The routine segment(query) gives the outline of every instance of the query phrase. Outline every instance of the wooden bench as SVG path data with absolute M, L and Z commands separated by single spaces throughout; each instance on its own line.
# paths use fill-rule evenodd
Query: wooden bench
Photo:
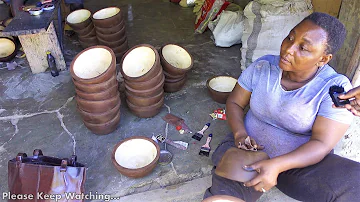
M 55 8 L 51 11 L 45 11 L 41 14 L 37 16 L 32 16 L 27 12 L 23 11 L 18 13 L 13 19 L 10 23 L 3 31 L 0 36 L 17 36 L 22 46 L 25 53 L 31 69 L 32 73 L 37 73 L 44 72 L 48 67 L 46 52 L 50 51 L 53 56 L 54 56 L 57 68 L 60 70 L 66 70 L 66 65 L 62 51 L 62 29 L 60 0 L 56 0 L 58 1 L 54 2 Z M 59 41 L 56 33 L 54 23 L 53 21 L 56 15 L 57 10 L 59 20 L 58 24 L 59 30 Z

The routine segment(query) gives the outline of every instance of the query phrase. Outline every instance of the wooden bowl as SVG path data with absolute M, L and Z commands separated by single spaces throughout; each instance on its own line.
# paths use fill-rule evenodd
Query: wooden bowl
M 99 45 L 99 43 L 98 42 L 86 43 L 79 40 L 79 42 L 82 48 L 85 49 L 90 48 L 90 47 Z
M 160 49 L 159 55 L 160 53 L 161 64 L 166 72 L 170 74 L 171 75 L 175 75 L 184 74 L 190 70 L 193 66 L 193 61 L 192 57 L 183 47 L 173 44 L 169 44 L 164 46 Z
M 106 123 L 96 124 L 89 123 L 85 121 L 83 121 L 85 126 L 91 131 L 95 134 L 100 135 L 105 135 L 110 133 L 117 129 L 118 125 L 119 125 L 120 117 L 120 111 L 119 111 L 114 118 L 107 122 Z
M 73 82 L 76 88 L 84 92 L 89 93 L 97 93 L 105 91 L 111 87 L 111 86 L 118 85 L 118 82 L 116 78 L 116 75 L 114 75 L 108 80 L 101 83 L 95 84 L 88 85 L 90 84 L 84 84 L 73 79 Z
M 99 10 L 92 15 L 92 20 L 94 24 L 95 27 L 104 28 L 110 28 L 115 26 L 121 23 L 123 19 L 122 16 L 120 8 L 116 7 L 110 7 Z
M 156 103 L 152 105 L 146 106 L 138 106 L 131 103 L 127 99 L 126 101 L 129 108 L 132 113 L 141 118 L 148 118 L 152 117 L 156 115 L 160 112 L 162 107 L 164 103 L 164 97 L 162 97 L 159 102 Z
M 206 86 L 207 86 L 209 93 L 212 99 L 217 102 L 222 104 L 226 104 L 226 101 L 228 97 L 237 83 L 237 79 L 234 78 L 230 76 L 215 76 L 207 80 Z
M 79 35 L 78 38 L 80 39 L 78 40 L 86 44 L 98 43 L 97 37 L 96 36 L 84 37 L 83 37 Z
M 78 35 L 83 36 L 87 35 L 93 31 L 94 30 L 94 26 L 93 23 L 89 23 L 85 28 L 81 29 L 74 29 L 74 30 Z
M 150 97 L 140 97 L 133 95 L 128 91 L 125 91 L 126 95 L 126 99 L 132 104 L 136 106 L 144 107 L 153 105 L 157 103 L 162 99 L 164 98 L 164 91 L 162 91 L 157 95 Z
M 120 70 L 125 80 L 130 80 L 135 82 L 146 81 L 154 77 L 158 73 L 158 69 L 161 68 L 160 62 L 159 55 L 157 51 L 153 46 L 146 44 L 141 44 L 131 48 L 131 49 L 126 52 L 122 59 L 121 64 L 122 64 Z
M 96 32 L 99 33 L 103 34 L 104 35 L 113 34 L 118 32 L 125 27 L 125 22 L 123 19 L 119 24 L 112 27 L 107 28 L 95 27 L 96 28 Z
M 135 82 L 133 81 L 125 80 L 126 85 L 131 89 L 138 90 L 147 90 L 151 89 L 155 87 L 164 79 L 164 75 L 162 69 L 159 69 L 157 74 L 152 78 L 146 81 Z
M 121 45 L 117 47 L 111 49 L 114 51 L 114 52 L 116 56 L 117 58 L 119 54 L 120 54 L 124 55 L 129 48 L 128 43 L 128 42 L 126 39 L 125 42 Z
M 80 83 L 87 84 L 95 84 L 101 83 L 107 81 L 115 75 L 116 75 L 116 66 L 115 55 L 113 51 L 109 47 L 103 46 L 93 46 L 88 48 L 87 48 L 76 55 L 72 62 L 70 66 L 70 72 L 73 79 Z
M 97 37 L 103 41 L 111 42 L 114 41 L 118 41 L 123 38 L 126 34 L 125 30 L 125 26 L 123 26 L 122 29 L 121 28 L 118 32 L 111 34 L 104 34 L 100 32 L 96 32 Z
M 81 30 L 87 27 L 91 22 L 91 13 L 89 10 L 85 9 L 80 9 L 70 13 L 66 18 L 66 21 L 67 23 L 72 29 L 77 30 Z
M 167 82 L 164 82 L 164 91 L 168 93 L 171 93 L 176 92 L 182 89 L 186 82 L 187 78 L 186 75 L 183 79 L 176 82 L 171 83 Z
M 100 44 L 103 45 L 107 46 L 111 48 L 115 48 L 122 45 L 123 44 L 127 41 L 127 37 L 125 34 L 123 37 L 116 41 L 110 41 L 104 40 L 98 37 L 97 37 Z
M 77 108 L 79 113 L 84 121 L 88 123 L 95 124 L 99 124 L 106 123 L 113 119 L 120 111 L 121 102 L 122 101 L 118 102 L 116 106 L 112 109 L 103 113 L 91 113 L 81 110 L 83 109 Z
M 79 38 L 87 38 L 94 37 L 95 36 L 96 38 L 96 32 L 94 27 L 91 31 L 86 34 L 82 35 L 78 35 Z
M 156 166 L 160 156 L 160 147 L 151 138 L 140 136 L 134 136 L 125 139 L 116 144 L 113 149 L 111 158 L 114 165 L 117 170 L 123 175 L 133 178 L 138 178 L 143 177 L 151 173 Z
M 108 89 L 101 92 L 93 93 L 88 93 L 80 90 L 76 88 L 75 89 L 77 96 L 86 100 L 90 100 L 97 101 L 106 100 L 111 98 L 118 94 L 118 84 L 115 84 Z
M 6 62 L 10 61 L 16 56 L 17 50 L 17 46 L 15 41 L 9 38 L 5 37 L 0 37 L 0 62 Z
M 117 95 L 109 99 L 105 100 L 98 101 L 88 100 L 83 99 L 78 96 L 75 96 L 76 102 L 77 100 L 77 106 L 82 110 L 91 113 L 103 113 L 108 111 L 114 108 L 120 101 L 119 93 L 117 93 Z
M 164 75 L 163 77 L 159 83 L 151 88 L 143 90 L 138 90 L 134 89 L 127 85 L 126 81 L 125 83 L 125 89 L 131 93 L 133 95 L 140 97 L 151 97 L 157 95 L 163 90 L 164 82 Z
M 163 71 L 166 79 L 172 79 L 170 80 L 176 79 L 180 79 L 184 77 L 186 73 L 184 74 L 180 74 L 172 75 L 167 72 L 164 70 Z
M 209 197 L 201 201 L 202 202 L 246 202 L 243 200 L 232 196 L 226 195 L 216 195 Z

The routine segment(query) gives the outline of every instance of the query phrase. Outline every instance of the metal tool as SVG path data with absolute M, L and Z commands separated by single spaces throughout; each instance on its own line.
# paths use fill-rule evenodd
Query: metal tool
M 164 143 L 164 150 L 160 150 L 160 155 L 159 159 L 158 164 L 162 165 L 166 165 L 172 162 L 173 156 L 171 152 L 167 150 L 167 145 L 164 141 L 163 145 Z M 152 136 L 152 138 L 155 142 L 159 143 L 159 142 L 155 136 Z
M 176 143 L 173 141 L 169 139 L 164 137 L 164 136 L 160 134 L 156 136 L 156 139 L 161 142 L 164 143 L 166 143 L 175 147 L 182 150 L 186 150 L 188 148 L 184 146 L 184 145 Z
M 209 123 L 205 124 L 206 125 L 202 128 L 203 129 L 199 131 L 192 136 L 193 139 L 200 141 L 202 138 L 204 134 L 205 130 L 207 130 L 210 125 L 210 123 Z

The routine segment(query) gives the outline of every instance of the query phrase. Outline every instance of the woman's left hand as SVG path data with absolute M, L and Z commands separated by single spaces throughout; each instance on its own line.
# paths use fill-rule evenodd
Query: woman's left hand
M 258 175 L 253 179 L 249 181 L 244 183 L 244 186 L 249 187 L 253 186 L 255 190 L 262 192 L 265 192 L 269 190 L 277 184 L 277 178 L 280 172 L 279 173 L 278 166 L 270 159 L 266 160 L 260 161 L 251 165 L 248 165 L 247 168 L 250 168 L 257 171 Z

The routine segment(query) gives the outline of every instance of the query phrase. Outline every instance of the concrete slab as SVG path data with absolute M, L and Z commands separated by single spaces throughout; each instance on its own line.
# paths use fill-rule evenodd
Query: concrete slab
M 135 116 L 131 113 L 125 103 L 125 94 L 121 92 L 122 100 L 120 125 L 113 133 L 103 136 L 94 135 L 84 126 L 79 115 L 76 110 L 76 104 L 74 100 L 75 90 L 68 70 L 62 71 L 58 77 L 52 77 L 49 72 L 37 74 L 32 74 L 25 59 L 14 59 L 19 65 L 17 69 L 10 71 L 4 68 L 5 64 L 0 64 L 0 190 L 7 190 L 7 161 L 15 156 L 19 152 L 25 152 L 29 154 L 36 148 L 42 149 L 45 155 L 54 156 L 61 158 L 68 157 L 74 153 L 78 156 L 78 161 L 87 166 L 86 192 L 95 192 L 120 197 L 122 201 L 143 201 L 160 199 L 166 201 L 200 201 L 204 190 L 210 186 L 210 177 L 212 166 L 210 158 L 198 155 L 199 149 L 205 142 L 205 138 L 200 142 L 193 140 L 189 134 L 180 135 L 173 127 L 169 127 L 168 134 L 171 139 L 184 141 L 189 143 L 189 147 L 185 152 L 168 145 L 168 149 L 174 156 L 172 164 L 165 166 L 157 166 L 151 174 L 143 178 L 133 179 L 123 176 L 116 170 L 111 161 L 111 153 L 114 145 L 125 138 L 136 135 L 150 136 L 160 134 L 165 134 L 165 122 L 161 119 L 168 111 L 168 107 L 163 107 L 160 113 L 152 118 L 142 119 Z M 207 79 L 215 75 L 230 75 L 236 78 L 240 75 L 240 45 L 236 45 L 230 48 L 217 48 L 210 39 L 211 33 L 208 31 L 200 35 L 194 35 L 194 22 L 195 18 L 191 8 L 183 8 L 166 0 L 161 1 L 153 0 L 96 1 L 90 0 L 85 2 L 85 7 L 93 12 L 108 6 L 119 6 L 126 18 L 126 29 L 130 47 L 142 43 L 148 43 L 158 48 L 168 43 L 174 43 L 184 46 L 192 55 L 194 59 L 194 67 L 188 74 L 188 81 L 183 89 L 175 93 L 166 93 L 165 98 L 165 104 L 170 107 L 171 113 L 183 118 L 190 128 L 194 131 L 200 130 L 206 122 L 210 122 L 211 126 L 206 132 L 215 134 L 210 146 L 214 150 L 219 142 L 230 130 L 226 122 L 221 120 L 212 120 L 209 114 L 217 108 L 224 108 L 225 105 L 216 103 L 209 97 L 205 84 Z M 359 120 L 353 124 L 354 129 L 344 139 L 344 144 L 337 150 L 340 154 L 359 161 Z M 68 65 L 81 48 L 75 36 L 65 40 L 64 56 Z M 262 196 L 261 201 L 293 201 L 275 189 Z

